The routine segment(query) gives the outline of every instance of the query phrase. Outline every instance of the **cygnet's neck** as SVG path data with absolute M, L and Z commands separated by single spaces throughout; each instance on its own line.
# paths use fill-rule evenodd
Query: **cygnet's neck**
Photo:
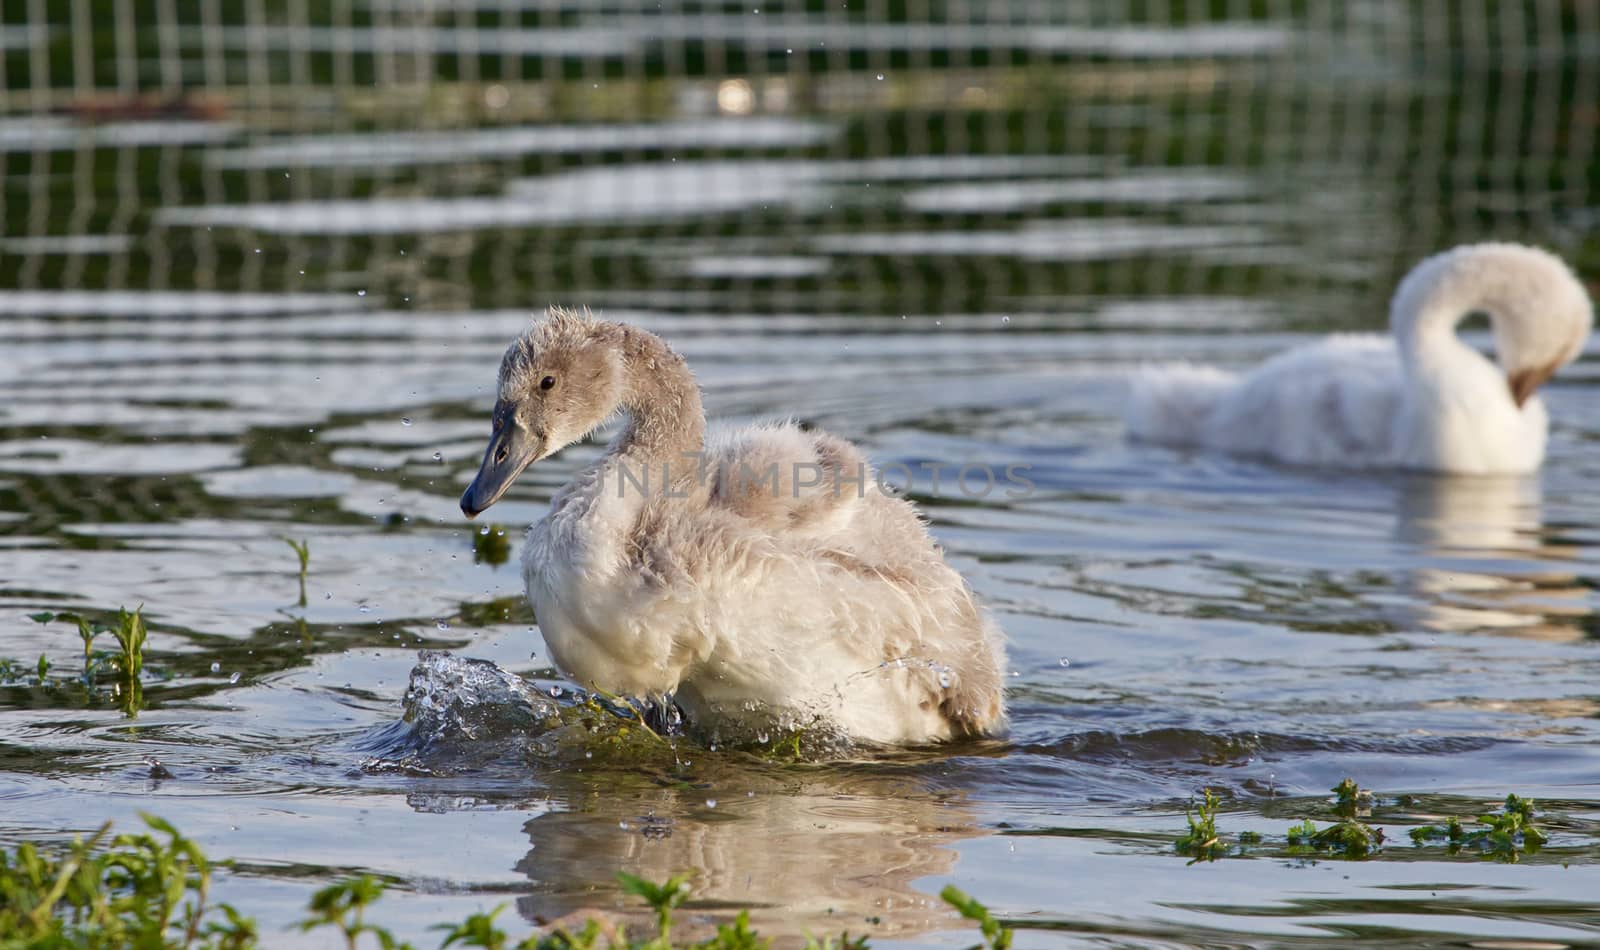
M 1391 302 L 1390 323 L 1403 357 L 1414 368 L 1423 368 L 1442 362 L 1454 362 L 1473 351 L 1457 337 L 1456 327 L 1469 314 L 1476 311 L 1489 313 L 1493 321 L 1507 319 L 1506 303 L 1492 268 L 1462 268 L 1458 252 L 1437 255 L 1422 262 L 1403 278 Z
M 654 335 L 624 325 L 620 342 L 623 359 L 623 391 L 618 406 L 628 417 L 628 423 L 611 447 L 610 454 L 624 460 L 641 474 L 647 470 L 652 484 L 681 485 L 698 477 L 701 454 L 704 449 L 706 424 L 699 388 L 685 360 Z

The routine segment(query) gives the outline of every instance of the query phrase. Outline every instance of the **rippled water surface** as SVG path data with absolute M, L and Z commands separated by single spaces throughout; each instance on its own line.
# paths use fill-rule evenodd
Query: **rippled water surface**
M 430 946 L 427 924 L 507 901 L 526 922 L 623 904 L 613 876 L 694 870 L 695 921 L 749 906 L 761 928 L 783 935 L 850 929 L 935 946 L 968 940 L 933 895 L 953 881 L 1000 912 L 1028 944 L 1585 943 L 1600 937 L 1600 376 L 1595 344 L 1548 387 L 1552 450 L 1538 478 L 1477 479 L 1315 472 L 1126 443 L 1118 418 L 1125 372 L 1152 359 L 1244 366 L 1327 330 L 1382 329 L 1388 287 L 1422 253 L 1489 234 L 1540 242 L 1600 271 L 1588 163 L 1568 119 L 1468 136 L 1503 115 L 1506 84 L 1592 123 L 1596 46 L 1575 44 L 1492 77 L 1460 50 L 1418 65 L 1365 42 L 1313 42 L 1287 17 L 1182 29 L 1139 23 L 963 24 L 1035 61 L 918 70 L 918 55 L 971 41 L 944 28 L 745 30 L 734 13 L 646 22 L 631 8 L 550 31 L 499 34 L 500 54 L 602 57 L 707 35 L 779 58 L 786 43 L 852 44 L 891 65 L 807 74 L 810 90 L 692 80 L 666 94 L 628 73 L 550 74 L 546 105 L 503 122 L 469 122 L 431 98 L 406 118 L 367 102 L 259 107 L 239 97 L 213 117 L 90 123 L 40 115 L 0 117 L 5 196 L 0 295 L 0 651 L 23 669 L 0 687 L 0 837 L 57 839 L 151 810 L 239 864 L 221 888 L 284 944 L 310 890 L 353 870 L 382 874 L 410 895 L 387 903 L 384 921 Z M 581 303 L 662 334 L 690 360 L 719 418 L 796 418 L 855 440 L 880 464 L 1026 466 L 1032 493 L 975 497 L 919 476 L 913 491 L 947 550 L 1010 636 L 1012 733 L 1006 741 L 803 765 L 757 750 L 529 745 L 515 718 L 432 739 L 399 722 L 419 648 L 490 660 L 548 692 L 563 690 L 519 589 L 521 530 L 599 445 L 579 445 L 529 471 L 483 526 L 463 522 L 456 501 L 483 451 L 498 355 L 537 307 Z M 142 604 L 151 626 L 142 710 L 72 682 L 83 652 L 69 627 L 29 620 L 39 610 L 106 615 Z M 1510 865 L 1410 843 L 1408 826 L 1490 810 L 1510 791 L 1538 799 L 1552 839 Z M 1290 823 L 1331 820 L 1328 789 L 1347 775 L 1374 791 L 1387 846 L 1365 862 L 1286 854 Z M 1193 865 L 1172 846 L 1201 787 L 1222 794 L 1221 829 L 1265 837 L 1244 855 Z M 1348 36 L 1390 36 L 1382 20 L 1428 4 L 1353 4 Z M 638 115 L 604 121 L 606 83 L 640 82 Z M 221 36 L 317 52 L 344 39 L 289 32 Z M 406 30 L 406 56 L 461 36 Z M 310 542 L 304 604 L 288 538 Z M 30 671 L 42 652 L 56 668 L 40 686 Z

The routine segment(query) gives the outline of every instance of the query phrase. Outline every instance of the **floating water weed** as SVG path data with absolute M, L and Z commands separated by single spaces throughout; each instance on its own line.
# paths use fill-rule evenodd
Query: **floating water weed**
M 1457 818 L 1451 818 L 1445 826 L 1431 825 L 1411 829 L 1410 836 L 1419 845 L 1444 841 L 1450 854 L 1456 854 L 1464 847 L 1479 850 L 1484 856 L 1514 864 L 1521 853 L 1536 853 L 1548 840 L 1548 835 L 1534 824 L 1535 809 L 1533 800 L 1508 794 L 1502 813 L 1477 816 L 1476 823 L 1484 827 L 1467 830 Z
M 147 637 L 147 627 L 142 615 L 142 605 L 131 613 L 119 607 L 116 626 L 110 630 L 121 648 L 119 667 L 125 680 L 136 683 L 143 668 L 143 650 Z
M 1370 812 L 1370 804 L 1375 798 L 1370 790 L 1362 789 L 1354 779 L 1347 777 L 1330 790 L 1336 794 L 1335 813 L 1343 818 L 1354 819 L 1364 808 Z
M 1001 924 L 984 905 L 953 885 L 948 885 L 940 892 L 941 899 L 954 908 L 965 918 L 976 922 L 984 939 L 983 943 L 975 946 L 973 950 L 984 947 L 994 950 L 1007 950 L 1011 945 L 1013 932 Z
M 1187 805 L 1185 811 L 1189 828 L 1188 833 L 1179 838 L 1174 845 L 1179 853 L 1192 856 L 1197 861 L 1210 861 L 1225 853 L 1226 847 L 1221 841 L 1216 828 L 1216 819 L 1220 806 L 1219 800 L 1210 787 L 1202 790 L 1203 800 L 1192 808 Z
M 1328 853 L 1353 858 L 1363 858 L 1381 846 L 1385 839 L 1383 830 L 1358 821 L 1342 821 L 1319 830 L 1313 821 L 1307 819 L 1288 829 L 1289 854 Z
M 56 849 L 42 849 L 27 843 L 0 848 L 0 950 L 150 948 L 161 950 L 259 950 L 264 945 L 256 923 L 229 905 L 210 901 L 213 864 L 195 844 L 162 819 L 143 814 L 149 833 L 112 836 L 109 821 L 90 837 Z M 430 928 L 444 933 L 441 949 L 457 946 L 504 950 L 767 950 L 773 942 L 752 930 L 747 910 L 718 927 L 709 939 L 673 941 L 674 912 L 689 898 L 688 875 L 679 875 L 659 884 L 626 874 L 617 875 L 623 891 L 642 899 L 655 914 L 655 932 L 635 939 L 624 928 L 589 919 L 578 931 L 559 929 L 529 935 L 516 942 L 494 922 L 506 905 Z M 312 894 L 300 931 L 336 930 L 349 950 L 375 943 L 385 950 L 410 948 L 368 917 L 387 889 L 385 882 L 369 874 L 337 881 Z M 950 885 L 940 895 L 944 902 L 978 926 L 983 939 L 971 950 L 1009 950 L 1013 935 L 982 903 Z M 805 950 L 868 950 L 867 938 L 845 935 L 806 939 Z
M 1288 830 L 1289 854 L 1326 853 L 1352 858 L 1363 858 L 1381 847 L 1385 840 L 1384 830 L 1359 820 L 1362 811 L 1370 812 L 1370 803 L 1374 797 L 1370 791 L 1363 789 L 1351 778 L 1346 778 L 1330 790 L 1337 796 L 1331 811 L 1341 820 L 1319 831 L 1313 821 L 1306 819 Z
M 298 561 L 299 598 L 298 605 L 303 607 L 307 605 L 306 584 L 310 556 L 308 539 L 303 539 L 297 542 L 289 538 L 281 538 L 296 554 Z
M 116 677 L 113 687 L 125 712 L 134 716 L 143 705 L 141 675 L 143 668 L 143 652 L 148 633 L 141 606 L 130 613 L 124 608 L 118 608 L 115 626 L 107 626 L 76 614 L 43 612 L 29 615 L 35 622 L 43 624 L 59 621 L 73 623 L 82 643 L 85 657 L 81 682 L 92 687 L 102 672 L 108 669 L 115 671 Z M 120 646 L 117 652 L 95 651 L 93 647 L 96 637 L 109 632 Z M 36 668 L 39 685 L 45 685 L 51 665 L 43 654 Z
M 87 840 L 79 839 L 53 853 L 27 843 L 0 851 L 0 948 L 48 947 L 83 948 L 143 947 L 222 950 L 241 950 L 258 946 L 255 925 L 228 905 L 210 903 L 211 864 L 197 846 L 161 819 L 144 814 L 144 821 L 154 833 L 127 834 L 111 839 L 109 821 Z
M 673 910 L 687 900 L 690 892 L 687 886 L 688 875 L 677 875 L 658 885 L 627 873 L 619 873 L 617 877 L 624 892 L 640 897 L 648 903 L 656 915 L 658 932 L 657 938 L 663 946 L 670 946 L 670 934 Z
M 298 924 L 302 933 L 329 926 L 340 931 L 349 950 L 356 950 L 361 935 L 370 933 L 384 950 L 406 946 L 397 941 L 387 929 L 365 922 L 365 910 L 384 893 L 384 883 L 369 875 L 363 875 L 334 883 L 313 893 L 308 909 L 312 914 Z
M 504 950 L 509 936 L 494 925 L 494 918 L 506 909 L 506 904 L 500 904 L 487 913 L 480 912 L 472 914 L 459 924 L 436 924 L 430 929 L 446 931 L 446 935 L 440 950 L 459 944 L 464 947 L 477 947 L 489 950 Z

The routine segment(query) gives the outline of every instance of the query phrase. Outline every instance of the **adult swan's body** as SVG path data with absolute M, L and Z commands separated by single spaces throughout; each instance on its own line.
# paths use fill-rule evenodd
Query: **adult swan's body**
M 1513 244 L 1481 244 L 1460 247 L 1424 260 L 1402 280 L 1390 305 L 1391 336 L 1339 335 L 1283 353 L 1245 375 L 1186 365 L 1146 368 L 1134 381 L 1125 417 L 1131 437 L 1148 441 L 1202 447 L 1308 465 L 1411 469 L 1467 474 L 1535 472 L 1544 459 L 1548 419 L 1536 389 L 1580 353 L 1594 318 L 1588 293 L 1560 259 L 1542 250 Z M 1456 325 L 1472 312 L 1488 313 L 1499 366 L 1457 338 Z
M 527 593 L 556 664 L 581 684 L 636 698 L 674 696 L 697 728 L 714 733 L 722 720 L 745 722 L 755 709 L 788 722 L 820 720 L 858 740 L 912 743 L 999 732 L 1004 726 L 1001 638 L 960 575 L 948 566 L 910 503 L 882 493 L 860 454 L 845 441 L 785 424 L 707 433 L 698 386 L 685 362 L 654 335 L 625 325 L 554 310 L 510 346 L 501 364 L 493 436 L 478 474 L 461 499 L 462 510 L 473 517 L 497 500 L 527 465 L 552 454 L 621 412 L 628 420 L 603 457 L 556 494 L 545 517 L 530 529 L 523 558 Z

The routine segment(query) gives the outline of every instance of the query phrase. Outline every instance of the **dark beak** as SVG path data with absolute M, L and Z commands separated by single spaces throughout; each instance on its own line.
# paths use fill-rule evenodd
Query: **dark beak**
M 545 439 L 533 435 L 512 420 L 497 427 L 490 441 L 478 473 L 461 497 L 460 507 L 469 520 L 488 508 L 501 498 L 525 468 L 540 457 Z
M 1508 374 L 1507 380 L 1511 395 L 1516 406 L 1520 409 L 1537 390 L 1541 386 L 1551 378 L 1562 364 L 1558 361 L 1548 366 L 1521 370 Z

